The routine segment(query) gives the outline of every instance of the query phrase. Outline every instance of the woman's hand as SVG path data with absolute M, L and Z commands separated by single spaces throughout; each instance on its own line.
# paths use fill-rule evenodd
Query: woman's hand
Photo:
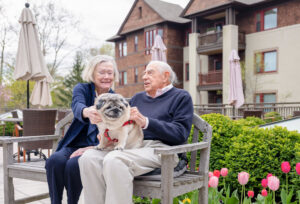
M 89 119 L 91 123 L 92 124 L 96 124 L 102 121 L 102 120 L 99 114 L 95 108 L 94 106 L 89 106 L 91 107 L 85 108 L 83 110 L 83 117 L 85 118 L 89 118 Z
M 130 114 L 130 120 L 132 120 L 136 122 L 140 127 L 144 128 L 146 125 L 146 117 L 141 114 L 137 108 L 138 107 L 131 107 Z
M 94 147 L 95 146 L 87 146 L 89 147 L 81 148 L 80 148 L 73 152 L 70 156 L 70 158 L 71 158 L 82 155 L 85 151 Z

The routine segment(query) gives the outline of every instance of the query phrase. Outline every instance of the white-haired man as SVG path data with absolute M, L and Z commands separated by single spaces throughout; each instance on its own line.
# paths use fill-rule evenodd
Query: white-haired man
M 160 156 L 154 153 L 153 148 L 158 147 L 164 147 L 170 145 L 176 145 L 184 143 L 188 137 L 192 123 L 193 111 L 192 99 L 187 91 L 173 87 L 173 83 L 176 81 L 176 76 L 171 67 L 166 63 L 158 61 L 151 61 L 147 66 L 143 78 L 145 91 L 136 94 L 130 101 L 131 107 L 131 120 L 134 120 L 137 124 L 143 128 L 144 136 L 143 146 L 138 149 L 128 149 L 121 151 L 100 151 L 92 149 L 85 152 L 79 160 L 80 172 L 83 185 L 85 203 L 126 204 L 132 203 L 133 187 L 133 180 L 135 176 L 142 175 L 162 166 Z M 179 160 L 178 159 L 177 156 L 174 160 L 174 168 Z

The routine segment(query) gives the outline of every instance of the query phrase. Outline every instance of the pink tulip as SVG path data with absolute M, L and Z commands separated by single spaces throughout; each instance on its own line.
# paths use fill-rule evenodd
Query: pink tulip
M 228 169 L 226 168 L 222 168 L 220 173 L 222 177 L 226 177 L 228 174 Z
M 275 176 L 272 176 L 268 178 L 268 187 L 273 191 L 274 191 L 278 190 L 280 183 L 279 179 Z
M 248 196 L 249 198 L 253 198 L 254 196 L 254 191 L 248 191 Z
M 219 178 L 215 176 L 213 176 L 209 178 L 209 186 L 213 188 L 217 188 L 218 184 Z
M 265 197 L 269 194 L 268 193 L 266 189 L 263 189 L 261 193 L 262 196 Z
M 300 174 L 300 163 L 297 163 L 296 166 L 296 171 L 299 176 Z
M 261 184 L 263 188 L 267 188 L 268 186 L 268 180 L 266 179 L 262 179 Z
M 284 161 L 286 162 L 282 162 L 281 167 L 282 172 L 287 173 L 289 173 L 291 168 L 290 164 L 288 163 L 290 162 Z
M 274 176 L 270 173 L 268 173 L 267 178 L 272 177 L 270 176 Z
M 211 172 L 209 172 L 208 176 L 209 174 L 209 178 L 213 176 L 213 173 Z
M 242 185 L 246 185 L 248 183 L 249 177 L 250 175 L 246 172 L 240 172 L 238 175 L 238 182 Z
M 218 170 L 214 170 L 213 175 L 219 178 L 220 176 L 220 171 Z

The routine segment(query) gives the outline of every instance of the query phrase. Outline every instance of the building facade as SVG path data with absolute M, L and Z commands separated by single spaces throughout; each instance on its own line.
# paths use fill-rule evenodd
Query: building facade
M 161 35 L 163 41 L 167 48 L 166 54 L 168 64 L 170 64 L 176 73 L 178 78 L 178 83 L 176 86 L 183 88 L 183 57 L 184 37 L 185 31 L 189 26 L 191 20 L 178 17 L 183 10 L 180 6 L 173 4 L 157 0 L 136 0 L 119 30 L 116 36 L 113 37 L 107 40 L 115 43 L 115 57 L 120 74 L 119 83 L 115 87 L 116 92 L 121 94 L 126 97 L 131 97 L 136 93 L 144 90 L 143 85 L 142 76 L 145 68 L 151 59 L 151 54 L 150 50 L 153 45 L 154 41 L 156 35 Z
M 300 14 L 299 10 L 300 4 L 300 0 L 288 0 L 284 1 L 274 0 L 238 0 L 234 1 L 228 0 L 191 0 L 184 10 L 181 16 L 192 20 L 192 32 L 189 37 L 190 45 L 184 48 L 184 71 L 184 78 L 190 79 L 184 81 L 184 88 L 190 92 L 193 98 L 194 104 L 203 104 L 218 103 L 229 104 L 229 56 L 232 49 L 238 50 L 240 55 L 242 68 L 245 103 L 256 103 L 267 102 L 272 103 L 281 102 L 283 103 L 300 101 L 300 94 L 298 78 L 300 71 L 298 61 L 300 54 L 299 50 L 300 44 Z

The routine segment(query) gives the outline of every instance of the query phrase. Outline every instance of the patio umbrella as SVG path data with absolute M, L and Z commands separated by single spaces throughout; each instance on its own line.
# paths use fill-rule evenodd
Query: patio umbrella
M 27 80 L 27 108 L 29 108 L 29 80 L 39 81 L 45 78 L 48 74 L 50 79 L 52 79 L 49 73 L 45 63 L 44 58 L 42 54 L 40 44 L 36 27 L 36 21 L 34 16 L 29 8 L 29 3 L 25 4 L 26 8 L 24 8 L 18 22 L 22 25 L 20 33 L 18 48 L 16 60 L 16 64 L 14 72 L 14 78 L 17 80 Z
M 31 104 L 33 105 L 46 106 L 50 106 L 54 103 L 52 103 L 52 98 L 50 92 L 50 88 L 49 83 L 52 83 L 53 81 L 52 77 L 49 74 L 47 77 L 39 81 L 37 81 L 33 89 L 30 99 Z
M 230 68 L 230 85 L 229 98 L 230 104 L 234 105 L 235 108 L 237 108 L 241 107 L 244 103 L 244 98 L 242 82 L 241 70 L 239 61 L 240 59 L 236 50 L 232 50 L 229 58 Z
M 166 62 L 166 51 L 167 49 L 163 42 L 163 41 L 160 35 L 156 35 L 154 42 L 154 44 L 152 48 L 151 47 L 152 60 L 155 60 L 162 61 Z

